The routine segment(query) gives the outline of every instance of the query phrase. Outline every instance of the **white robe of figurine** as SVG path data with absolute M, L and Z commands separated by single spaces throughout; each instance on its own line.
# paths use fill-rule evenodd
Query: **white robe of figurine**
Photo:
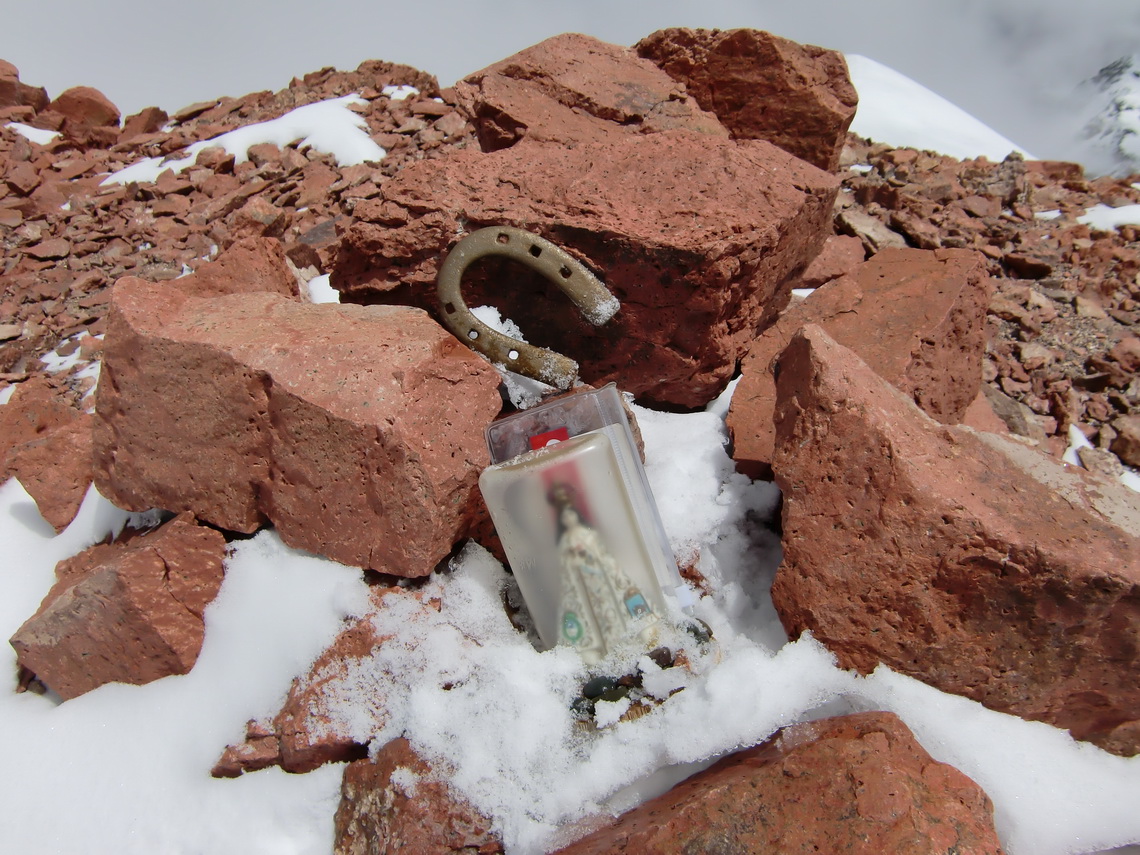
M 561 641 L 577 648 L 587 664 L 593 664 L 602 659 L 614 644 L 632 635 L 645 632 L 657 621 L 648 603 L 637 588 L 620 569 L 596 530 L 586 525 L 572 506 L 566 505 L 560 510 L 560 520 L 563 530 L 558 542 L 558 552 L 561 572 L 560 629 Z

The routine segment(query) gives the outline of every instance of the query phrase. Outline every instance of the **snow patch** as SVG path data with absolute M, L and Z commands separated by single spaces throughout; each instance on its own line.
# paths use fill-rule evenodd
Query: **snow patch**
M 245 126 L 210 139 L 196 143 L 185 149 L 186 155 L 177 159 L 148 158 L 111 174 L 100 184 L 153 183 L 162 172 L 169 169 L 178 174 L 192 165 L 201 151 L 213 147 L 219 147 L 235 157 L 237 163 L 247 161 L 249 148 L 259 143 L 271 143 L 282 148 L 297 141 L 301 148 L 308 147 L 333 155 L 341 167 L 382 160 L 387 153 L 367 134 L 367 122 L 359 115 L 348 108 L 353 105 L 366 105 L 366 101 L 357 95 L 349 95 L 299 107 L 276 119 Z

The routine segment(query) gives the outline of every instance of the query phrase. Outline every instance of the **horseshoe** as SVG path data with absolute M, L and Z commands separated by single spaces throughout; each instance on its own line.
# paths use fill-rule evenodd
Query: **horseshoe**
M 444 260 L 437 277 L 437 292 L 442 319 L 449 330 L 473 349 L 510 370 L 564 390 L 570 387 L 577 377 L 578 363 L 560 353 L 521 341 L 495 330 L 475 317 L 464 302 L 461 291 L 462 277 L 472 262 L 487 256 L 504 256 L 535 270 L 563 291 L 592 325 L 603 326 L 619 310 L 620 304 L 601 281 L 580 262 L 550 241 L 522 229 L 504 226 L 483 228 L 471 233 L 458 242 Z

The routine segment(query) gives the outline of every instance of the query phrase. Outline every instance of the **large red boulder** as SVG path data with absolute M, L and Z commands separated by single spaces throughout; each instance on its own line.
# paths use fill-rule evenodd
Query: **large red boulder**
M 187 513 L 156 530 L 123 543 L 98 545 L 56 566 L 57 581 L 39 608 L 10 639 L 19 663 L 66 701 L 111 681 L 143 685 L 165 676 L 188 673 L 196 662 L 204 636 L 203 611 L 219 590 L 223 577 L 224 539 L 220 532 L 201 526 Z
M 1125 755 L 1140 753 L 1140 684 L 1136 679 L 1136 636 L 1140 625 L 1140 497 L 1120 485 L 1068 469 L 1014 439 L 937 423 L 877 374 L 856 353 L 836 343 L 820 327 L 809 325 L 794 337 L 779 361 L 775 477 L 783 495 L 783 559 L 772 589 L 773 601 L 791 638 L 809 630 L 836 655 L 841 666 L 867 673 L 882 663 L 947 692 L 971 697 L 990 708 L 1069 729 L 1073 736 Z
M 501 409 L 497 373 L 417 308 L 306 304 L 265 292 L 198 298 L 171 287 L 126 278 L 115 285 L 98 394 L 94 457 L 96 483 L 101 493 L 123 508 L 187 510 L 220 527 L 248 533 L 271 521 L 287 543 L 346 563 L 404 576 L 426 576 L 474 524 L 477 474 L 488 461 L 482 430 Z
M 570 33 L 555 36 L 466 77 L 454 86 L 459 105 L 471 119 L 484 152 L 511 146 L 522 139 L 556 141 L 572 146 L 616 132 L 644 133 L 681 128 L 726 138 L 730 134 L 714 115 L 704 112 L 669 75 L 628 48 L 606 43 L 585 35 Z
M 870 712 L 797 724 L 782 730 L 763 745 L 733 754 L 662 795 L 623 815 L 618 821 L 558 851 L 560 855 L 606 855 L 617 852 L 686 855 L 693 853 L 914 853 L 955 852 L 964 855 L 997 855 L 1002 851 L 993 826 L 992 803 L 974 781 L 952 767 L 934 760 L 917 742 L 907 727 L 892 713 Z
M 634 47 L 638 54 L 652 60 L 683 85 L 701 107 L 715 114 L 736 139 L 765 139 L 820 168 L 835 172 L 859 100 L 842 53 L 811 45 L 804 45 L 755 29 L 714 30 L 671 28 L 652 33 Z
M 929 415 L 947 424 L 959 423 L 980 390 L 985 349 L 985 321 L 991 293 L 984 257 L 971 250 L 888 249 L 880 252 L 857 268 L 855 273 L 828 282 L 801 301 L 793 302 L 775 324 L 764 331 L 752 344 L 741 366 L 742 378 L 734 394 L 728 418 L 738 469 L 753 477 L 770 477 L 775 433 L 774 420 L 776 393 L 775 366 L 777 359 L 794 334 L 807 323 L 818 324 L 838 342 L 858 353 L 877 373 L 917 402 Z
M 340 804 L 335 815 L 334 848 L 335 855 L 446 855 L 450 853 L 478 853 L 492 855 L 504 851 L 501 842 L 491 831 L 491 823 L 469 804 L 452 794 L 449 787 L 434 776 L 431 767 L 414 752 L 407 740 L 399 738 L 382 747 L 375 758 L 358 760 L 345 767 Z
M 806 265 L 828 236 L 837 180 L 766 142 L 730 140 L 677 131 L 642 135 L 615 134 L 575 146 L 526 142 L 488 154 L 468 151 L 408 166 L 381 187 L 381 197 L 357 205 L 336 259 L 331 283 L 350 301 L 416 304 L 435 311 L 435 279 L 442 259 L 460 237 L 485 225 L 516 225 L 554 241 L 595 270 L 622 306 L 605 326 L 593 327 L 577 314 L 565 296 L 539 276 L 509 261 L 471 270 L 462 287 L 467 305 L 495 304 L 537 343 L 577 359 L 583 381 L 596 385 L 615 380 L 624 390 L 651 401 L 688 407 L 702 406 L 723 388 L 756 332 L 772 322 L 789 299 L 789 277 Z
M 48 106 L 49 100 L 46 90 L 41 87 L 33 87 L 20 81 L 17 67 L 6 61 L 0 59 L 0 109 L 11 107 L 31 107 L 36 113 Z
M 119 109 L 100 91 L 92 87 L 78 86 L 66 90 L 50 103 L 49 109 L 63 117 L 66 126 L 85 127 L 117 127 L 121 116 Z

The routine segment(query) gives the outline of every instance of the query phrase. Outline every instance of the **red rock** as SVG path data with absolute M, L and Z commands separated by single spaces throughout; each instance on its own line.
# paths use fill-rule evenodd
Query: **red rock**
M 452 793 L 446 784 L 432 778 L 432 768 L 415 753 L 405 739 L 399 738 L 385 745 L 374 760 L 362 759 L 348 765 L 345 770 L 341 800 L 335 816 L 334 851 L 337 855 L 386 855 L 399 852 L 403 855 L 443 855 L 447 853 L 502 853 L 502 844 L 492 832 L 489 821 Z
M 417 309 L 305 304 L 264 292 L 197 299 L 170 287 L 125 278 L 115 286 L 97 400 L 95 479 L 101 493 L 123 508 L 185 510 L 226 529 L 249 532 L 270 520 L 287 543 L 351 564 L 404 576 L 426 576 L 470 526 L 478 473 L 487 461 L 481 430 L 500 410 L 497 373 Z
M 280 763 L 280 743 L 277 735 L 252 719 L 247 725 L 245 741 L 236 745 L 228 746 L 220 759 L 211 770 L 211 776 L 221 778 L 235 778 L 245 773 L 271 767 Z
M 770 323 L 788 299 L 791 275 L 817 253 L 828 231 L 836 179 L 763 141 L 735 142 L 683 132 L 618 136 L 573 147 L 528 142 L 489 154 L 467 151 L 407 166 L 383 185 L 381 198 L 357 204 L 334 265 L 332 283 L 349 300 L 413 303 L 435 310 L 435 279 L 441 259 L 463 232 L 494 224 L 513 225 L 541 234 L 580 258 L 597 273 L 623 306 L 613 319 L 597 329 L 580 318 L 561 293 L 530 270 L 487 264 L 485 275 L 464 277 L 463 292 L 469 306 L 496 305 L 526 331 L 541 330 L 536 342 L 578 360 L 582 380 L 598 386 L 614 379 L 624 390 L 653 401 L 691 407 L 703 405 L 722 389 L 755 332 Z
M 861 242 L 857 237 L 838 235 L 832 235 L 827 238 L 820 252 L 799 277 L 795 287 L 800 288 L 817 288 L 844 275 L 855 273 L 864 260 L 864 250 Z
M 0 482 L 11 476 L 11 455 L 16 448 L 28 442 L 42 438 L 50 432 L 77 419 L 80 415 L 79 411 L 69 403 L 64 394 L 50 381 L 42 376 L 35 376 L 17 385 L 7 405 L 0 406 Z
M 71 245 L 65 238 L 52 238 L 26 248 L 25 252 L 32 257 L 41 260 L 52 260 L 66 258 L 71 252 Z
M 186 293 L 198 297 L 220 296 L 229 294 L 267 292 L 299 300 L 296 277 L 289 268 L 283 248 L 277 238 L 249 237 L 237 241 L 221 253 L 216 260 L 203 265 L 194 272 L 177 280 L 178 287 Z
M 1134 467 L 1140 467 L 1140 415 L 1124 415 L 1113 421 L 1112 426 L 1117 433 L 1110 446 L 1110 450 L 1115 454 L 1125 463 Z
M 142 134 L 150 134 L 160 131 L 169 120 L 168 114 L 160 108 L 152 106 L 144 109 L 138 113 L 126 118 L 119 137 L 125 141 Z
M 230 236 L 239 239 L 249 237 L 281 237 L 290 222 L 288 213 L 259 196 L 254 196 L 232 215 L 230 225 Z
M 803 45 L 762 31 L 750 29 L 718 30 L 671 28 L 655 32 L 638 43 L 634 49 L 682 83 L 701 107 L 715 114 L 736 139 L 764 139 L 822 169 L 835 172 L 858 101 L 842 53 L 810 45 Z
M 705 112 L 666 74 L 631 49 L 609 44 L 585 35 L 566 33 L 546 40 L 471 75 L 454 85 L 458 106 L 469 116 L 484 151 L 494 151 L 513 145 L 524 138 L 534 141 L 556 141 L 572 145 L 618 133 L 643 133 L 683 128 L 703 134 L 727 138 L 728 132 L 714 116 Z
M 0 108 L 23 106 L 29 106 L 36 112 L 44 109 L 48 104 L 49 100 L 46 90 L 41 87 L 33 87 L 20 82 L 18 70 L 15 65 L 0 59 Z
M 600 855 L 619 852 L 677 855 L 684 853 L 919 853 L 948 852 L 996 855 L 1002 852 L 994 827 L 992 802 L 972 780 L 954 768 L 931 758 L 901 721 L 889 712 L 870 712 L 802 723 L 785 728 L 764 744 L 730 756 L 625 815 L 616 822 L 558 851 L 560 855 Z
M 188 673 L 196 661 L 204 636 L 203 611 L 219 590 L 223 575 L 224 538 L 216 531 L 200 526 L 186 513 L 154 531 L 121 544 L 98 545 L 56 566 L 57 581 L 36 613 L 10 639 L 19 663 L 67 701 L 111 681 L 141 685 L 168 675 Z
M 1010 429 L 1004 420 L 999 417 L 989 399 L 983 391 L 979 391 L 975 399 L 968 407 L 963 415 L 961 423 L 976 430 L 1005 434 L 1010 433 Z
M 22 196 L 28 196 L 41 184 L 41 178 L 39 173 L 32 164 L 26 161 L 9 164 L 5 174 L 5 183 L 10 190 Z
M 983 258 L 971 250 L 884 250 L 860 266 L 855 275 L 833 280 L 802 301 L 791 304 L 778 322 L 756 338 L 741 365 L 742 378 L 735 392 L 727 421 L 739 470 L 754 477 L 768 477 L 774 449 L 776 388 L 774 365 L 785 346 L 805 323 L 819 324 L 840 343 L 853 349 L 880 375 L 916 401 L 930 415 L 949 425 L 959 422 L 980 391 L 985 340 L 985 317 L 991 294 Z
M 9 457 L 11 475 L 17 478 L 35 502 L 41 514 L 57 532 L 62 532 L 76 516 L 92 480 L 92 416 L 84 414 L 38 438 L 16 447 Z
M 351 685 L 354 679 L 353 669 L 360 660 L 367 659 L 385 639 L 377 635 L 369 613 L 351 623 L 314 662 L 307 675 L 295 679 L 284 704 L 274 719 L 274 730 L 280 742 L 280 765 L 289 772 L 308 772 L 326 763 L 358 759 L 365 746 L 357 742 L 342 722 L 332 715 L 330 705 L 347 681 Z M 386 717 L 383 697 L 373 698 L 369 713 L 380 727 Z M 375 608 L 383 608 L 382 599 L 387 594 L 400 595 L 402 588 L 379 588 L 372 591 L 372 600 Z
M 1134 678 L 1135 628 L 1140 620 L 1140 497 L 1123 487 L 1066 468 L 1013 439 L 935 423 L 851 351 L 834 342 L 818 326 L 807 326 L 792 341 L 779 360 L 775 476 L 783 495 L 783 559 L 772 589 L 773 601 L 791 638 L 808 629 L 835 654 L 841 666 L 867 673 L 880 662 L 942 690 L 976 699 L 990 708 L 1069 729 L 1073 736 L 1126 755 L 1140 752 L 1140 686 Z
M 80 86 L 68 89 L 59 95 L 49 106 L 51 110 L 63 116 L 65 120 L 65 129 L 71 126 L 86 127 L 101 127 L 110 126 L 119 127 L 120 113 L 117 107 L 100 91 L 91 87 Z

